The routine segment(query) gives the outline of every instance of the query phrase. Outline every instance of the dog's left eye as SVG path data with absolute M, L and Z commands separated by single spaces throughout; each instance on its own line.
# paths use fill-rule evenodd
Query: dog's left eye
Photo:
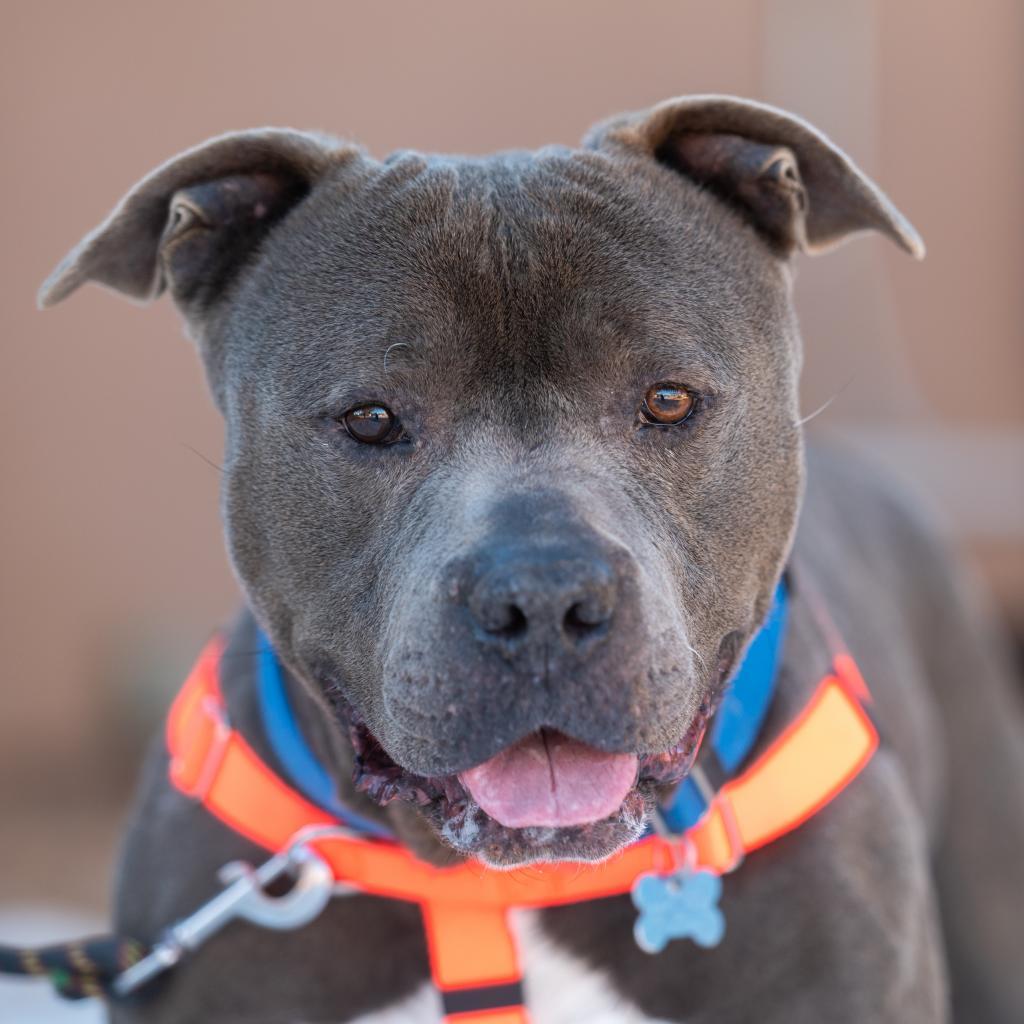
M 350 408 L 341 418 L 341 422 L 350 436 L 355 440 L 363 444 L 385 445 L 401 439 L 402 427 L 398 418 L 385 406 L 371 403 Z
M 682 423 L 693 414 L 697 406 L 697 396 L 688 389 L 682 386 L 668 383 L 660 383 L 649 388 L 645 395 L 641 416 L 647 423 L 663 425 L 674 425 Z

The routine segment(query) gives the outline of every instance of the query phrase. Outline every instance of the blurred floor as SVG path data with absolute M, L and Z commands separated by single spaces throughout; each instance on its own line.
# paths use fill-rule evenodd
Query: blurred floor
M 128 802 L 128 792 L 100 794 L 78 792 L 73 798 L 62 800 L 58 787 L 50 791 L 34 787 L 21 790 L 21 799 L 7 800 L 4 805 L 3 836 L 3 870 L 0 874 L 0 944 L 39 945 L 97 934 L 109 929 L 108 909 L 117 845 Z M 53 995 L 48 984 L 35 979 L 0 979 L 0 1024 L 99 1024 L 103 1019 L 100 1006 L 91 1000 L 71 1003 Z

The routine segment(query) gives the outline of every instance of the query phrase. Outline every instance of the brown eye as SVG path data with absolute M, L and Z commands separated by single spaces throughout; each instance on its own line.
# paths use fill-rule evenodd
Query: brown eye
M 696 397 L 684 387 L 671 384 L 657 384 L 646 392 L 642 414 L 648 422 L 667 425 L 679 424 L 687 419 L 693 412 L 696 406 Z
M 387 407 L 375 404 L 366 404 L 349 409 L 342 417 L 342 422 L 349 435 L 358 442 L 369 444 L 386 444 L 397 440 L 401 434 L 401 428 L 399 420 Z

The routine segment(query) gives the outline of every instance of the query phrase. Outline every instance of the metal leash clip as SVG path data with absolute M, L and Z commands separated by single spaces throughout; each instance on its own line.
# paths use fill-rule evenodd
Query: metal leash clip
M 336 883 L 331 865 L 309 844 L 317 839 L 352 835 L 348 830 L 332 826 L 317 826 L 297 832 L 286 848 L 256 868 L 242 861 L 232 861 L 220 868 L 219 877 L 225 888 L 191 914 L 168 927 L 145 957 L 118 975 L 113 981 L 112 990 L 116 996 L 125 996 L 137 990 L 178 963 L 186 953 L 193 951 L 232 920 L 239 918 L 269 929 L 288 930 L 302 927 L 317 918 L 333 895 L 347 890 Z M 287 875 L 295 876 L 294 884 L 282 896 L 270 896 L 266 890 L 271 884 Z

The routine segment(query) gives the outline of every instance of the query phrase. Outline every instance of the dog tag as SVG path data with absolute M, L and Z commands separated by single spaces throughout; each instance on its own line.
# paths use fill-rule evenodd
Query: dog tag
M 693 870 L 685 867 L 666 875 L 650 874 L 641 875 L 633 885 L 631 896 L 638 913 L 634 928 L 635 941 L 641 950 L 652 954 L 661 953 L 672 940 L 687 938 L 703 948 L 712 948 L 719 944 L 725 932 L 725 918 L 718 904 L 722 889 L 721 877 L 710 872 Z

